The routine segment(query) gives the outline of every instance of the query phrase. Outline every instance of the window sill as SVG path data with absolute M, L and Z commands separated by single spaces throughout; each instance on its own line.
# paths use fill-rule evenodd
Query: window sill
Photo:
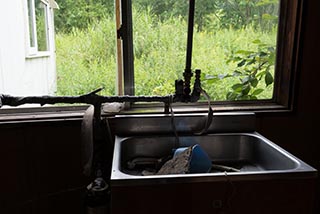
M 43 107 L 25 108 L 13 107 L 15 108 L 6 108 L 0 109 L 0 124 L 30 122 L 57 121 L 62 120 L 64 121 L 69 120 L 81 120 L 83 116 L 85 111 L 88 107 L 86 104 L 81 106 L 47 106 Z
M 31 108 L 6 108 L 0 109 L 0 124 L 7 123 L 36 122 L 45 121 L 51 121 L 82 120 L 85 111 L 88 107 L 88 105 L 80 105 L 76 106 L 51 106 Z M 212 106 L 214 112 L 252 112 L 258 115 L 288 113 L 293 111 L 284 106 L 269 102 L 262 102 L 256 103 L 249 102 L 238 104 L 222 102 L 220 103 L 214 103 Z M 130 109 L 121 111 L 118 115 L 128 116 L 131 115 L 139 115 L 164 114 L 164 106 L 159 104 L 148 104 L 150 105 L 136 104 Z M 208 105 L 205 103 L 198 103 L 194 104 L 173 104 L 173 110 L 176 115 L 181 114 L 191 114 L 204 113 L 208 112 Z M 115 114 L 102 112 L 102 116 L 107 117 Z
M 287 112 L 292 112 L 292 109 L 286 106 L 282 105 L 276 103 L 271 100 L 261 100 L 257 101 L 227 101 L 215 102 L 211 104 L 212 109 L 216 112 L 222 112 L 243 111 L 247 111 L 257 113 L 264 113 Z M 208 104 L 205 102 L 200 102 L 198 103 L 187 103 L 189 104 L 177 103 L 173 104 L 173 109 L 175 113 L 201 113 L 208 112 Z M 164 113 L 164 105 L 154 104 L 134 104 L 131 109 L 122 112 L 122 114 L 136 114 L 143 113 L 141 114 L 152 113 Z
M 34 54 L 28 54 L 26 57 L 26 59 L 32 59 L 37 58 L 50 57 L 51 53 L 48 51 L 41 51 L 43 52 L 38 52 Z

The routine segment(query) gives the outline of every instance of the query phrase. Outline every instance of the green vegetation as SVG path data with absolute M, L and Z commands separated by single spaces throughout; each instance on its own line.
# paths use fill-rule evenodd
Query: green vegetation
M 232 74 L 228 73 L 227 74 L 211 75 L 207 75 L 204 80 L 211 85 L 215 85 L 221 80 L 230 78 L 239 80 L 238 82 L 231 84 L 231 82 L 228 84 L 232 85 L 229 91 L 226 95 L 226 100 L 254 100 L 259 98 L 264 99 L 272 98 L 272 85 L 274 81 L 273 74 L 274 67 L 275 61 L 275 48 L 263 43 L 258 39 L 251 42 L 257 46 L 257 50 L 254 51 L 250 50 L 238 50 L 231 56 L 227 62 L 228 64 L 232 63 L 236 63 L 235 69 Z
M 46 17 L 46 9 L 44 3 L 39 0 L 35 0 L 35 4 L 36 6 L 35 10 L 36 18 L 36 26 L 37 40 L 38 50 L 41 51 L 48 51 L 47 36 L 48 38 L 47 31 L 47 25 L 45 15 Z
M 274 52 L 276 41 L 277 24 L 275 18 L 278 0 L 258 0 L 254 1 L 240 0 L 218 1 L 214 4 L 207 3 L 210 7 L 200 9 L 199 1 L 204 3 L 210 0 L 198 0 L 196 5 L 199 11 L 196 16 L 196 32 L 194 33 L 193 68 L 198 68 L 202 70 L 202 84 L 213 100 L 240 99 L 264 99 L 272 97 L 274 64 Z M 92 2 L 84 8 L 91 8 L 81 12 L 76 7 L 72 13 L 71 4 L 59 12 L 58 18 L 56 41 L 57 56 L 58 90 L 57 95 L 73 95 L 85 93 L 102 86 L 105 88 L 103 95 L 115 95 L 116 64 L 115 47 L 115 22 L 113 16 L 105 12 L 106 7 L 95 10 Z M 187 5 L 185 1 L 176 1 L 136 0 L 133 8 L 135 84 L 136 95 L 162 95 L 174 93 L 174 80 L 181 78 L 185 66 L 186 38 L 187 25 L 186 16 Z M 69 14 L 83 14 L 78 22 Z M 64 16 L 62 12 L 69 15 L 62 21 Z M 95 1 L 101 5 L 106 1 Z M 77 23 L 72 25 L 67 23 Z
M 90 92 L 100 87 L 104 87 L 104 95 L 115 95 L 115 80 L 116 76 L 115 39 L 114 20 L 111 18 L 107 18 L 102 21 L 98 21 L 89 25 L 87 29 L 74 29 L 69 33 L 57 33 L 56 38 L 57 77 L 58 90 L 57 95 L 78 95 Z

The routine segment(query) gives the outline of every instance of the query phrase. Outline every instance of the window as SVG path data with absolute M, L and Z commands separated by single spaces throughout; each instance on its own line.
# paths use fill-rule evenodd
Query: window
M 296 69 L 296 61 L 298 54 L 300 26 L 301 21 L 302 1 L 276 0 L 266 0 L 244 1 L 237 0 L 219 1 L 213 1 L 197 0 L 196 4 L 195 27 L 193 57 L 194 68 L 202 69 L 202 85 L 210 94 L 213 100 L 224 109 L 254 109 L 290 109 L 292 105 L 292 92 Z M 130 1 L 118 0 L 121 4 L 121 23 L 118 28 L 122 44 L 123 73 L 124 93 L 132 95 L 149 95 L 174 93 L 174 80 L 183 76 L 186 41 L 187 21 L 188 1 L 152 1 L 134 0 Z M 222 64 L 214 58 L 220 53 L 216 52 L 223 52 L 226 61 L 231 61 L 231 67 L 226 63 Z M 224 37 L 217 38 L 218 29 L 224 29 Z M 258 68 L 262 68 L 260 72 L 255 72 L 256 77 L 252 79 L 252 72 Z M 237 95 L 241 94 L 250 96 L 244 96 L 240 99 L 235 99 Z M 255 63 L 263 58 L 268 62 Z M 228 80 L 239 81 L 230 83 L 226 84 Z M 210 42 L 205 40 L 209 33 Z M 262 90 L 259 84 L 266 84 Z M 223 41 L 225 46 L 219 46 Z M 146 93 L 145 88 L 151 89 Z M 215 69 L 218 73 L 211 73 Z M 222 90 L 224 95 L 220 96 Z M 250 72 L 250 76 L 245 74 Z
M 34 55 L 38 53 L 38 52 L 42 52 L 49 51 L 49 37 L 48 24 L 49 6 L 47 2 L 40 0 L 28 0 L 28 20 L 29 26 L 28 24 L 29 36 L 29 49 L 28 54 L 30 55 Z
M 55 17 L 55 28 L 59 22 L 61 31 L 56 34 L 57 52 L 57 72 L 66 71 L 62 74 L 58 74 L 58 95 L 77 95 L 87 93 L 102 86 L 106 87 L 104 95 L 160 95 L 171 94 L 175 92 L 174 81 L 179 78 L 183 78 L 183 73 L 185 66 L 187 35 L 188 11 L 190 1 L 180 0 L 116 0 L 114 6 L 112 1 L 79 1 L 61 1 L 60 15 L 69 18 L 59 20 Z M 296 76 L 301 24 L 303 0 L 256 0 L 252 1 L 242 0 L 196 0 L 192 70 L 198 68 L 202 70 L 202 87 L 209 92 L 216 108 L 224 110 L 268 110 L 273 109 L 287 110 L 292 108 L 293 98 L 293 88 Z M 29 36 L 30 54 L 36 54 L 50 50 L 47 22 L 49 7 L 46 0 L 27 0 L 28 4 Z M 255 74 L 256 79 L 262 77 L 261 84 L 268 82 L 268 88 L 263 91 L 253 85 L 258 85 L 257 80 L 248 75 L 244 77 L 247 68 L 252 69 L 256 61 L 271 56 L 267 51 L 271 52 L 270 46 L 274 47 L 272 61 L 267 61 L 272 66 L 264 67 L 263 74 Z M 236 93 L 241 93 L 252 97 L 245 96 L 240 99 L 232 99 Z M 81 47 L 76 55 L 71 55 L 76 47 Z M 77 38 L 84 38 L 83 42 L 70 37 L 70 33 Z M 71 44 L 62 51 L 61 47 L 67 42 Z M 219 46 L 219 38 L 224 40 L 224 46 Z M 96 55 L 89 55 L 93 50 L 99 50 Z M 96 36 L 98 31 L 102 32 L 103 38 Z M 217 61 L 217 56 L 222 53 L 222 60 Z M 68 80 L 63 88 L 59 83 Z M 63 33 L 69 33 L 63 36 L 67 40 L 60 40 Z M 71 12 L 67 10 L 70 5 L 74 6 Z M 91 43 L 92 39 L 98 39 L 96 44 Z M 76 29 L 71 26 L 75 23 L 79 25 Z M 90 77 L 98 76 L 99 82 Z M 227 85 L 228 80 L 237 81 Z M 255 59 L 240 55 L 255 56 Z M 188 106 L 202 105 L 197 103 Z M 79 73 L 80 69 L 87 73 Z M 221 31 L 223 36 L 217 36 Z M 117 32 L 114 28 L 116 22 Z M 267 64 L 262 62 L 259 66 Z M 78 75 L 83 78 L 78 80 Z

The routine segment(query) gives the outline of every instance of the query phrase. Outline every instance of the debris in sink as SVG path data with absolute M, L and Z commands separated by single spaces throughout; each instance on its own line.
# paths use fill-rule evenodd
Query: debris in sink
M 127 162 L 127 167 L 128 169 L 145 168 L 158 168 L 159 164 L 161 164 L 163 162 L 162 159 L 146 157 L 137 157 L 139 158 L 135 158 L 130 161 Z
M 240 170 L 233 167 L 226 166 L 217 164 L 212 164 L 211 169 L 212 170 L 223 172 L 240 172 Z
M 188 148 L 176 155 L 170 160 L 167 161 L 160 169 L 157 174 L 158 175 L 177 174 L 185 174 L 189 172 L 190 158 L 190 157 L 192 153 L 192 147 L 188 147 Z
M 146 176 L 156 175 L 157 173 L 157 171 L 153 169 L 146 169 L 142 171 L 141 174 L 141 175 Z
M 206 173 L 210 171 L 212 166 L 211 160 L 208 156 L 206 152 L 200 147 L 201 146 L 197 144 L 192 146 L 179 148 L 175 150 L 173 158 L 165 163 L 156 175 L 175 174 L 198 173 Z
M 258 165 L 253 163 L 249 160 L 235 160 L 237 161 L 231 160 L 223 160 L 225 161 L 218 160 L 214 160 L 213 163 L 213 165 L 211 169 L 211 173 L 225 172 L 241 172 L 256 171 L 260 171 L 265 170 Z
M 127 162 L 127 170 L 130 174 L 147 176 L 156 175 L 182 174 L 195 173 L 206 173 L 229 172 L 238 172 L 248 165 L 248 163 L 236 162 L 238 163 L 228 162 L 212 162 L 205 151 L 197 144 L 189 147 L 181 147 L 175 150 L 172 158 L 172 155 L 161 158 L 145 157 L 138 157 L 131 160 Z

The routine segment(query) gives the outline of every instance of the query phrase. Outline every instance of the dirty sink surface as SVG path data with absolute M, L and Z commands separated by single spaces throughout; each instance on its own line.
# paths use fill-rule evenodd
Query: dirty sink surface
M 217 161 L 212 163 L 220 166 L 231 167 L 240 171 L 241 172 L 259 171 L 263 171 L 265 169 L 264 168 L 256 164 L 252 163 L 249 161 L 233 161 L 221 162 Z M 122 169 L 123 173 L 135 176 L 150 175 L 155 175 L 158 170 L 154 168 L 148 167 L 138 167 L 135 169 L 129 169 L 125 167 Z M 228 170 L 217 169 L 214 167 L 207 173 L 220 173 L 226 171 Z M 147 172 L 147 174 L 144 173 Z

